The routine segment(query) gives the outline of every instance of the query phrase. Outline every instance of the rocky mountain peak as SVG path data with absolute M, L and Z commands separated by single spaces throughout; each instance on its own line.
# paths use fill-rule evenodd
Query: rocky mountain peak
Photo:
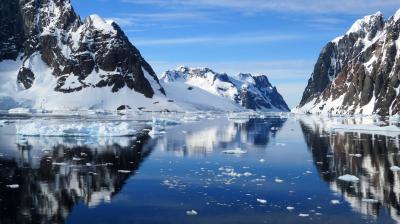
M 370 15 L 366 16 L 363 18 L 356 21 L 346 33 L 346 34 L 350 35 L 348 34 L 356 33 L 360 35 L 363 34 L 372 33 L 370 32 L 375 32 L 378 30 L 382 30 L 385 23 L 383 14 L 381 12 L 377 12 L 377 13 Z
M 39 98 L 41 106 L 46 106 L 46 102 L 51 100 L 44 93 L 58 92 L 66 94 L 103 88 L 105 92 L 117 93 L 126 89 L 139 93 L 148 98 L 152 98 L 156 94 L 165 94 L 152 68 L 143 58 L 138 50 L 131 43 L 120 27 L 115 22 L 103 20 L 99 15 L 92 15 L 82 21 L 75 12 L 69 0 L 16 0 L 16 1 L 0 1 L 0 29 L 4 32 L 0 32 L 0 62 L 7 60 L 13 60 L 16 67 L 14 77 L 17 77 L 17 92 L 8 93 L 13 96 L 22 95 L 29 101 L 31 106 L 37 106 Z M 13 85 L 13 76 L 11 71 L 8 85 Z M 47 91 L 37 91 L 43 88 Z M 36 93 L 41 96 L 34 97 Z
M 395 20 L 400 13 L 395 15 L 385 22 L 383 15 L 379 12 L 356 21 L 349 31 L 343 36 L 337 38 L 327 44 L 322 50 L 319 57 L 299 105 L 294 111 L 300 111 L 312 113 L 357 114 L 371 114 L 390 115 L 400 113 L 400 98 L 398 89 L 400 82 L 400 71 L 399 67 L 400 47 L 398 40 L 400 35 L 400 23 Z

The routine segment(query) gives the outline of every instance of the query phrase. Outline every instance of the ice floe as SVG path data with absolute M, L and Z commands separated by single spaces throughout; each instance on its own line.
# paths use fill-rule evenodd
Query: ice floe
M 263 199 L 257 199 L 257 203 L 258 202 L 261 204 L 266 204 L 267 202 L 267 200 Z
M 340 176 L 337 178 L 340 180 L 348 182 L 358 182 L 359 180 L 359 178 L 355 176 L 347 174 L 346 175 Z
M 32 113 L 31 109 L 27 108 L 15 108 L 8 110 L 8 113 L 11 114 L 30 114 Z
M 331 204 L 340 204 L 340 201 L 335 199 L 333 200 L 331 200 Z
M 226 150 L 222 151 L 222 153 L 227 154 L 234 154 L 238 155 L 245 154 L 248 152 L 244 150 L 243 150 L 240 148 L 235 148 L 237 149 L 230 150 Z
M 396 172 L 400 172 L 400 167 L 398 166 L 391 166 L 390 169 L 391 171 Z
M 186 214 L 190 216 L 193 216 L 198 215 L 198 212 L 194 210 L 193 210 L 186 211 Z
M 6 185 L 6 187 L 13 189 L 19 188 L 19 184 L 9 184 L 11 185 Z
M 379 203 L 379 201 L 375 199 L 370 199 L 364 198 L 363 200 L 362 198 L 362 202 L 374 204 L 377 203 Z
M 162 126 L 177 125 L 181 123 L 181 122 L 171 119 L 165 118 L 159 118 L 153 117 L 152 120 L 152 124 L 156 126 Z
M 28 122 L 21 122 L 16 124 L 16 134 L 24 136 L 49 136 L 60 137 L 97 136 L 101 137 L 124 136 L 134 136 L 138 131 L 134 129 L 130 123 L 124 122 L 93 123 L 80 123 L 76 122 L 68 123 L 56 123 L 40 121 L 32 121 Z

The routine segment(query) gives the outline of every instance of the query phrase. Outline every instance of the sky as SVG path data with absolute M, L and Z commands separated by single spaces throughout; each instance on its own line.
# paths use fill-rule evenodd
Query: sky
M 83 19 L 92 14 L 97 14 L 106 19 L 112 19 L 120 25 L 133 44 L 138 48 L 143 56 L 152 66 L 158 75 L 167 70 L 183 65 L 194 67 L 208 67 L 217 72 L 233 75 L 240 73 L 265 74 L 283 96 L 290 107 L 296 106 L 299 102 L 319 54 L 324 45 L 336 37 L 344 34 L 356 20 L 370 14 L 380 11 L 388 18 L 394 14 L 400 7 L 400 0 L 244 0 L 72 0 L 74 8 Z

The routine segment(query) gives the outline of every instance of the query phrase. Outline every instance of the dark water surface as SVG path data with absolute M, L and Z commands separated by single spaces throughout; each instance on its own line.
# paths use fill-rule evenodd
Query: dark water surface
M 0 127 L 0 223 L 220 223 L 395 223 L 400 221 L 400 173 L 389 168 L 400 164 L 399 138 L 385 135 L 350 133 L 326 133 L 316 121 L 310 122 L 310 118 L 302 119 L 286 116 L 261 116 L 257 118 L 234 120 L 218 115 L 179 125 L 167 127 L 166 133 L 150 137 L 148 133 L 152 126 L 148 121 L 126 121 L 135 123 L 138 133 L 135 137 L 25 137 L 16 135 L 16 126 L 20 127 L 29 122 L 47 122 L 42 118 L 32 118 L 22 121 L 18 118 L 2 117 L 11 122 Z M 338 177 L 349 173 L 359 178 L 356 183 L 341 181 Z M 225 150 L 238 149 L 248 152 L 240 155 L 222 153 Z M 77 118 L 51 118 L 61 123 L 76 122 Z

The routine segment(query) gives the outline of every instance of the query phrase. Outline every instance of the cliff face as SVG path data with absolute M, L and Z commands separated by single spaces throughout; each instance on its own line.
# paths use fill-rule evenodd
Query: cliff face
M 2 92 L 8 92 L 11 97 L 25 98 L 21 95 L 35 95 L 43 101 L 48 101 L 43 92 L 39 93 L 33 89 L 51 86 L 52 91 L 63 93 L 71 93 L 91 89 L 102 89 L 114 93 L 129 90 L 142 94 L 145 98 L 152 98 L 156 93 L 164 94 L 164 90 L 160 85 L 156 75 L 152 68 L 143 58 L 140 53 L 130 42 L 124 33 L 117 24 L 111 21 L 106 21 L 94 14 L 82 21 L 73 9 L 69 0 L 18 0 L 14 1 L 0 0 L 0 70 L 7 72 L 8 82 L 12 83 L 16 81 L 16 92 L 4 90 Z
M 400 9 L 395 15 L 386 21 L 381 13 L 377 13 L 356 21 L 347 33 L 343 36 L 337 38 L 327 44 L 323 49 L 319 57 L 299 105 L 293 110 L 296 112 L 342 114 L 368 114 L 391 115 L 400 113 L 400 98 L 399 94 L 400 74 L 400 41 L 399 37 L 400 27 Z

